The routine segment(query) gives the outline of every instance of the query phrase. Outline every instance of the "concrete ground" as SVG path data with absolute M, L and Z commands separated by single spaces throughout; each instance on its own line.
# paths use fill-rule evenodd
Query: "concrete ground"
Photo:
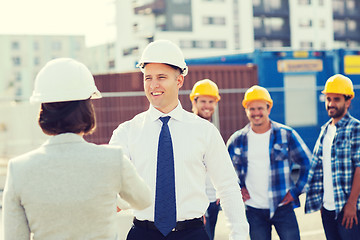
M 304 215 L 304 206 L 305 198 L 304 194 L 300 197 L 301 207 L 294 210 L 296 214 L 299 226 L 301 240 L 326 240 L 325 235 L 322 226 L 321 217 L 319 211 L 314 213 Z M 219 216 L 218 222 L 215 231 L 215 240 L 227 240 L 229 233 L 229 228 L 227 227 L 225 217 L 222 211 L 220 211 Z M 277 236 L 276 231 L 273 227 L 272 234 L 272 240 L 279 240 L 278 234 Z
M 319 212 L 314 213 L 310 214 L 304 214 L 304 196 L 301 196 L 300 198 L 302 206 L 295 210 L 297 217 L 299 225 L 301 238 L 303 240 L 324 240 L 326 239 L 323 231 L 320 214 Z M 215 240 L 225 240 L 229 239 L 229 228 L 227 227 L 225 217 L 222 211 L 220 211 L 218 221 L 215 232 Z M 126 211 L 118 216 L 119 234 L 119 240 L 123 240 L 126 236 L 126 231 L 130 228 L 132 216 L 130 211 Z M 275 240 L 279 239 L 276 233 L 275 229 L 273 229 L 272 234 L 273 238 L 271 239 Z M 1 225 L 2 217 L 2 212 L 0 208 L 0 233 L 2 233 Z M 0 240 L 2 240 L 1 236 Z

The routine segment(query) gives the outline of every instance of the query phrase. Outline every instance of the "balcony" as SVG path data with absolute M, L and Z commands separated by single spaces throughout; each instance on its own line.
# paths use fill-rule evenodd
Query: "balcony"
M 253 15 L 256 16 L 262 16 L 273 17 L 277 17 L 288 18 L 289 16 L 289 10 L 288 6 L 283 6 L 280 8 L 272 8 L 261 6 L 257 7 L 254 7 L 253 10 Z
M 360 19 L 360 14 L 359 16 L 360 8 L 355 8 L 353 9 L 334 9 L 333 14 L 333 18 L 336 19 Z

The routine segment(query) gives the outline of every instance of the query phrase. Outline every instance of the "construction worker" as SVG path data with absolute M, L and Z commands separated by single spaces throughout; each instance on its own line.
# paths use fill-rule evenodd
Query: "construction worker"
M 271 230 L 273 225 L 281 239 L 289 239 L 293 240 L 300 239 L 298 224 L 293 208 L 299 206 L 299 201 L 298 196 L 301 194 L 306 183 L 309 168 L 310 152 L 305 144 L 295 130 L 289 127 L 271 120 L 269 116 L 273 105 L 273 101 L 269 93 L 265 88 L 255 85 L 248 89 L 245 94 L 242 104 L 250 123 L 242 129 L 237 131 L 230 137 L 227 143 L 229 153 L 239 177 L 242 195 L 246 206 L 246 214 L 250 227 L 250 236 L 252 240 L 267 239 L 271 239 Z M 299 175 L 298 180 L 294 183 L 291 176 L 292 169 L 296 163 L 299 167 Z
M 138 65 L 143 73 L 144 79 L 144 90 L 150 106 L 148 110 L 135 116 L 132 120 L 120 124 L 111 137 L 110 144 L 124 146 L 124 151 L 135 165 L 140 174 L 151 187 L 154 204 L 142 211 L 134 211 L 135 218 L 127 239 L 132 240 L 184 239 L 209 240 L 202 219 L 208 206 L 208 201 L 205 190 L 205 183 L 206 173 L 208 173 L 217 190 L 222 203 L 225 214 L 229 220 L 231 232 L 230 239 L 246 239 L 248 232 L 248 225 L 246 221 L 244 207 L 241 201 L 241 194 L 236 175 L 220 133 L 213 124 L 183 109 L 178 98 L 179 90 L 182 86 L 188 70 L 182 53 L 179 47 L 170 41 L 166 40 L 157 40 L 149 44 L 144 50 Z
M 37 239 L 102 239 L 112 240 L 117 239 L 115 201 L 118 192 L 134 208 L 142 210 L 151 204 L 150 190 L 146 183 L 137 174 L 134 166 L 123 154 L 121 148 L 112 146 L 98 146 L 87 142 L 83 139 L 83 135 L 90 133 L 95 129 L 95 112 L 90 98 L 94 99 L 102 97 L 94 83 L 93 77 L 85 65 L 70 58 L 59 58 L 50 61 L 43 67 L 36 77 L 34 90 L 30 100 L 41 104 L 38 122 L 43 132 L 51 137 L 41 146 L 34 150 L 9 161 L 6 183 L 3 195 L 3 240 L 32 239 L 31 234 Z
M 192 111 L 198 116 L 212 122 L 212 117 L 217 106 L 217 103 L 220 99 L 219 91 L 217 85 L 212 81 L 208 79 L 204 79 L 195 83 L 190 94 L 190 99 L 192 103 Z M 206 230 L 210 238 L 210 240 L 214 240 L 214 235 L 219 209 L 220 211 L 220 201 L 216 197 L 216 191 L 208 176 L 206 179 L 206 193 L 210 202 L 205 215 L 206 220 L 205 225 Z
M 360 121 L 352 117 L 349 112 L 351 101 L 354 97 L 353 85 L 350 79 L 340 74 L 336 74 L 328 79 L 322 92 L 325 96 L 325 107 L 330 119 L 329 121 L 322 126 L 320 133 L 314 148 L 309 174 L 305 207 L 305 212 L 310 213 L 316 211 L 321 210 L 321 214 L 324 231 L 327 239 L 350 240 L 360 239 L 360 228 L 358 224 L 360 217 Z

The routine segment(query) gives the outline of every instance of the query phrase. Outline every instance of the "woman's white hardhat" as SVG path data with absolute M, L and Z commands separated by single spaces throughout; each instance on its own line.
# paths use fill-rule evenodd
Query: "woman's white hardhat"
M 43 67 L 37 75 L 35 81 L 33 94 L 30 98 L 30 102 L 38 102 L 42 103 L 70 101 L 101 98 L 101 94 L 95 85 L 94 79 L 91 73 L 85 65 L 71 58 L 58 58 L 50 61 Z

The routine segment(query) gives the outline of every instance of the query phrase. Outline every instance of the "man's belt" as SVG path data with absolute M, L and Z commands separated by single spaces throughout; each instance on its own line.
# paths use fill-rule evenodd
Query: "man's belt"
M 178 221 L 175 228 L 171 230 L 174 231 L 179 231 L 189 229 L 198 228 L 205 225 L 204 224 L 201 218 L 194 218 L 194 219 L 182 221 Z M 133 222 L 136 227 L 140 227 L 142 228 L 154 230 L 158 230 L 158 229 L 152 221 L 144 220 L 144 221 L 134 218 Z

